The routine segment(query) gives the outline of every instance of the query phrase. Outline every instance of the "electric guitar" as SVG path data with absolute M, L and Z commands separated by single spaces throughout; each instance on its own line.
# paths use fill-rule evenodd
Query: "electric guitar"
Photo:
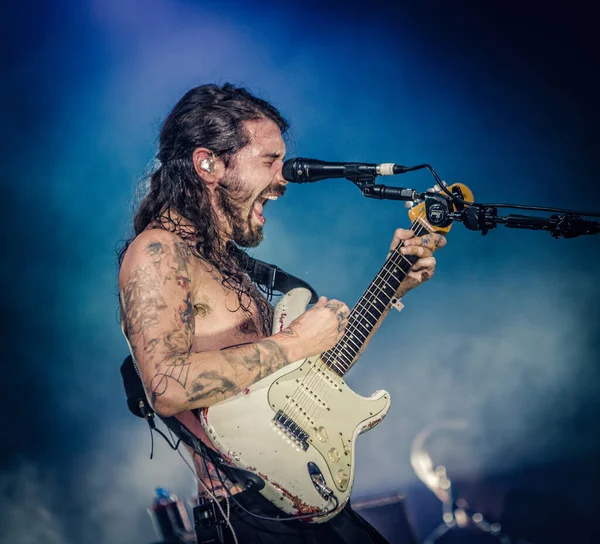
M 346 330 L 341 340 L 331 349 L 321 354 L 292 363 L 254 384 L 238 395 L 202 410 L 200 420 L 212 444 L 231 465 L 250 471 L 264 480 L 265 484 L 259 493 L 289 515 L 300 515 L 312 522 L 324 522 L 337 514 L 349 500 L 355 473 L 355 442 L 358 435 L 376 426 L 386 415 L 390 407 L 390 395 L 384 390 L 377 391 L 369 398 L 359 396 L 345 384 L 343 377 L 357 360 L 365 343 L 381 320 L 387 308 L 397 302 L 395 293 L 417 258 L 400 254 L 401 243 L 388 257 L 383 266 L 350 313 Z M 273 334 L 281 331 L 306 310 L 311 294 L 306 288 L 296 288 L 284 295 L 275 308 Z M 425 204 L 422 200 L 408 211 L 416 237 L 434 231 L 446 234 L 451 227 L 433 227 L 427 222 Z M 472 192 L 463 184 L 453 184 L 448 189 L 465 200 L 473 202 Z

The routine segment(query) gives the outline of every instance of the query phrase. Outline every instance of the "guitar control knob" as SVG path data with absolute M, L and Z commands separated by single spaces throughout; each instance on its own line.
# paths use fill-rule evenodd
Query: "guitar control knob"
M 335 473 L 335 478 L 338 484 L 342 485 L 343 486 L 347 484 L 349 479 L 348 473 L 343 470 L 340 470 Z
M 317 429 L 316 434 L 317 439 L 321 442 L 325 442 L 329 439 L 326 429 L 322 426 Z
M 340 457 L 340 452 L 335 448 L 331 448 L 327 453 L 328 459 L 332 462 L 336 463 L 339 461 Z

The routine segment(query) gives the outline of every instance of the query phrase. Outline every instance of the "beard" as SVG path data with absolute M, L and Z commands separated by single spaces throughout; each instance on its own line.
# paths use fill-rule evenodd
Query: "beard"
M 215 192 L 217 199 L 217 203 L 228 220 L 231 231 L 231 240 L 241 247 L 249 248 L 258 246 L 264 237 L 262 224 L 257 224 L 252 219 L 254 212 L 254 205 L 256 201 L 261 199 L 263 194 L 271 194 L 276 191 L 281 193 L 281 189 L 268 188 L 255 199 L 252 199 L 252 191 L 246 189 L 235 172 L 231 172 L 220 181 Z

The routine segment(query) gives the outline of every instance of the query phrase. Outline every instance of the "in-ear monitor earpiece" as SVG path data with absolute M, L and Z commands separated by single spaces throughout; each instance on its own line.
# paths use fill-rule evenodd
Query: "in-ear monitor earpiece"
M 214 163 L 212 159 L 210 158 L 206 158 L 201 161 L 200 166 L 201 169 L 209 173 L 213 173 L 214 167 Z

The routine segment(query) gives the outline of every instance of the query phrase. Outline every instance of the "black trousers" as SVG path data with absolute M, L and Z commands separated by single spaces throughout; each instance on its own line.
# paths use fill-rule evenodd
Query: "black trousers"
M 310 523 L 298 520 L 290 521 L 270 521 L 257 518 L 245 512 L 230 499 L 231 512 L 230 521 L 237 536 L 238 544 L 350 544 L 389 544 L 387 540 L 359 515 L 352 510 L 349 503 L 338 515 L 325 523 Z M 289 515 L 278 509 L 257 492 L 246 491 L 235 495 L 235 499 L 247 510 L 255 514 L 268 517 L 285 517 Z M 198 544 L 214 542 L 210 529 L 205 531 L 197 526 Z M 234 540 L 229 527 L 224 527 L 223 532 L 225 544 L 233 544 Z M 225 512 L 225 503 L 221 504 Z

